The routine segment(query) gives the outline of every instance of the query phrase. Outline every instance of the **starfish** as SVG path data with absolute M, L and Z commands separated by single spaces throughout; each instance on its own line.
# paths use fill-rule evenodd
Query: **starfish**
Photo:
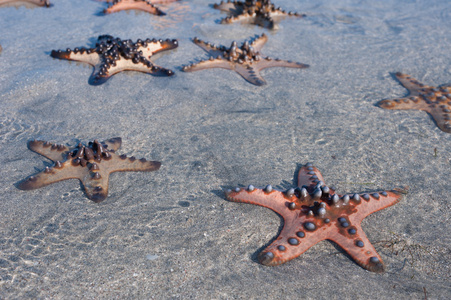
M 96 0 L 111 3 L 113 4 L 103 11 L 106 14 L 114 13 L 123 10 L 139 10 L 147 12 L 152 14 L 161 16 L 167 14 L 162 11 L 157 7 L 153 4 L 164 4 L 174 2 L 180 0 L 152 0 L 154 1 L 146 0 Z
M 151 14 L 157 15 L 161 16 L 166 14 L 150 2 L 151 1 L 145 0 L 113 0 L 111 5 L 109 4 L 107 9 L 104 10 L 104 13 L 107 14 L 115 13 L 124 10 L 138 10 L 150 13 Z
M 83 48 L 67 49 L 66 51 L 58 50 L 52 50 L 51 55 L 54 58 L 64 59 L 78 61 L 88 63 L 94 66 L 94 70 L 89 81 L 91 85 L 100 85 L 113 75 L 124 70 L 130 70 L 143 72 L 158 76 L 170 76 L 174 74 L 173 71 L 154 65 L 150 59 L 153 55 L 162 51 L 173 49 L 178 47 L 178 41 L 174 39 L 172 40 L 152 40 L 148 39 L 144 41 L 139 39 L 135 44 L 130 40 L 122 40 L 119 38 L 114 38 L 109 35 L 103 35 L 98 37 L 98 42 L 94 48 L 87 49 Z
M 222 68 L 236 71 L 239 74 L 246 80 L 251 83 L 259 86 L 267 84 L 260 74 L 260 70 L 270 67 L 308 68 L 309 66 L 301 63 L 267 57 L 262 56 L 260 52 L 261 49 L 267 41 L 267 36 L 263 34 L 255 39 L 250 43 L 246 40 L 239 48 L 234 40 L 229 48 L 222 46 L 217 46 L 203 41 L 195 37 L 192 41 L 211 55 L 210 59 L 205 61 L 202 60 L 198 63 L 185 66 L 181 70 L 188 72 L 211 68 Z
M 409 90 L 409 97 L 387 100 L 383 100 L 378 103 L 381 108 L 390 109 L 398 109 L 402 110 L 413 109 L 422 110 L 428 112 L 433 118 L 440 129 L 445 132 L 451 133 L 451 85 L 436 87 L 428 86 L 421 83 L 417 80 L 409 75 L 398 72 L 394 75 L 404 87 Z
M 0 0 L 0 6 L 17 6 L 24 5 L 28 7 L 48 7 L 52 6 L 49 0 Z
M 213 8 L 232 13 L 231 15 L 221 20 L 221 24 L 228 24 L 239 21 L 247 22 L 271 29 L 275 29 L 276 26 L 273 18 L 279 19 L 288 16 L 293 16 L 301 18 L 305 16 L 304 14 L 300 14 L 296 12 L 288 12 L 288 13 L 280 8 L 276 8 L 269 0 L 256 0 L 234 1 L 227 0 L 227 2 L 221 1 L 220 4 L 214 4 Z
M 291 188 L 284 192 L 275 190 L 269 185 L 262 189 L 258 189 L 251 185 L 246 188 L 238 188 L 225 191 L 226 197 L 229 201 L 249 203 L 269 208 L 279 214 L 284 219 L 284 226 L 277 239 L 260 253 L 258 258 L 262 264 L 272 266 L 279 265 L 299 256 L 320 241 L 327 239 L 333 241 L 341 247 L 361 266 L 367 270 L 380 273 L 384 271 L 383 261 L 366 236 L 361 226 L 362 219 L 375 212 L 397 203 L 400 197 L 400 192 L 394 191 L 386 191 L 371 193 L 337 195 L 333 189 L 325 185 L 322 175 L 317 168 L 308 163 L 300 169 L 298 177 L 298 185 L 296 189 Z
M 46 157 L 54 162 L 53 167 L 46 167 L 44 171 L 29 177 L 19 183 L 18 188 L 24 190 L 30 190 L 40 188 L 55 182 L 70 179 L 79 179 L 84 187 L 88 198 L 96 202 L 100 202 L 107 198 L 109 177 L 110 173 L 126 171 L 157 171 L 160 167 L 161 163 L 157 161 L 148 161 L 144 158 L 138 160 L 133 156 L 128 158 L 124 155 L 119 155 L 115 153 L 118 148 L 120 148 L 122 141 L 120 137 L 116 137 L 101 143 L 96 140 L 89 142 L 87 146 L 80 143 L 77 147 L 69 148 L 61 144 L 53 144 L 45 141 L 33 140 L 28 143 L 29 149 Z

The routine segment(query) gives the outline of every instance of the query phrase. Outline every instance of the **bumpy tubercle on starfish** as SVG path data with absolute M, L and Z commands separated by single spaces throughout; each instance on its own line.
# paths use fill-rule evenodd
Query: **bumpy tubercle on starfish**
M 48 7 L 52 6 L 52 5 L 49 0 L 0 0 L 0 7 L 3 6 L 18 6 L 23 5 L 27 7 Z
M 116 73 L 127 70 L 136 71 L 147 73 L 157 76 L 171 76 L 175 73 L 171 70 L 163 68 L 154 64 L 150 59 L 155 54 L 164 51 L 173 49 L 178 47 L 178 41 L 174 39 L 172 40 L 168 39 L 164 40 L 150 39 L 143 40 L 139 39 L 134 43 L 130 40 L 122 40 L 119 38 L 115 38 L 109 35 L 103 35 L 98 37 L 98 42 L 94 48 L 77 48 L 64 50 L 52 50 L 51 55 L 54 58 L 64 59 L 78 61 L 88 63 L 94 66 L 94 70 L 90 78 L 89 83 L 93 85 L 98 85 L 103 83 Z
M 69 179 L 79 179 L 84 187 L 87 197 L 95 202 L 101 202 L 107 197 L 108 191 L 109 175 L 114 172 L 135 171 L 142 171 L 146 172 L 159 170 L 161 163 L 157 161 L 148 161 L 144 158 L 137 160 L 134 156 L 127 158 L 127 155 L 120 155 L 116 154 L 116 150 L 121 147 L 122 139 L 118 137 L 113 138 L 101 143 L 95 140 L 87 145 L 79 144 L 76 147 L 70 148 L 61 144 L 53 144 L 49 142 L 36 140 L 30 141 L 28 144 L 29 149 L 53 161 L 54 165 L 51 167 L 47 167 L 40 173 L 33 175 L 18 183 L 18 188 L 24 190 L 30 190 L 40 188 L 53 183 Z
M 267 84 L 259 72 L 265 68 L 274 67 L 308 68 L 308 65 L 297 62 L 293 62 L 288 60 L 274 59 L 270 57 L 265 57 L 260 53 L 261 49 L 267 41 L 267 36 L 264 34 L 256 37 L 252 42 L 245 41 L 239 48 L 234 40 L 229 48 L 222 46 L 217 46 L 203 41 L 197 38 L 193 38 L 193 42 L 211 55 L 210 60 L 201 60 L 200 62 L 185 66 L 181 69 L 186 72 L 196 71 L 211 68 L 220 68 L 234 70 L 250 83 L 260 86 Z
M 431 115 L 440 129 L 445 132 L 451 133 L 451 86 L 447 85 L 435 87 L 425 85 L 409 75 L 398 72 L 395 75 L 398 80 L 409 92 L 408 97 L 385 100 L 380 101 L 378 104 L 381 108 L 397 110 L 404 110 L 413 109 L 426 111 Z
M 299 17 L 300 18 L 305 16 L 304 14 L 300 14 L 296 12 L 287 12 L 280 8 L 276 8 L 275 5 L 268 0 L 256 0 L 234 1 L 227 0 L 227 2 L 221 1 L 220 4 L 214 4 L 213 7 L 231 14 L 227 17 L 220 20 L 222 24 L 228 24 L 241 21 L 251 23 L 274 30 L 277 27 L 274 19 L 280 19 L 289 16 Z
M 324 184 L 324 180 L 318 169 L 309 163 L 300 169 L 298 177 L 298 187 L 289 189 L 283 192 L 275 190 L 269 185 L 262 189 L 258 189 L 251 185 L 246 188 L 239 188 L 225 191 L 226 197 L 229 201 L 254 204 L 268 208 L 279 214 L 284 220 L 283 229 L 275 240 L 258 255 L 259 260 L 263 265 L 276 266 L 297 257 L 319 242 L 326 239 L 333 241 L 346 251 L 358 264 L 367 270 L 380 273 L 384 271 L 383 261 L 372 245 L 361 227 L 362 220 L 367 216 L 375 212 L 397 203 L 401 195 L 399 191 L 386 191 L 369 193 L 337 195 L 335 190 Z

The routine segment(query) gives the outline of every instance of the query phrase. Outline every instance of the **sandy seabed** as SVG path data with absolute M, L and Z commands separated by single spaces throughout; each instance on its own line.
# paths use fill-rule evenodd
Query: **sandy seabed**
M 451 229 L 450 222 L 451 134 L 441 131 L 427 113 L 419 111 L 386 111 L 374 105 L 380 100 L 405 96 L 408 91 L 393 78 L 393 72 L 406 72 L 427 85 L 451 84 L 451 7 L 448 0 L 422 1 L 353 1 L 339 0 L 301 1 L 274 0 L 276 6 L 308 15 L 302 19 L 286 18 L 275 32 L 251 25 L 221 25 L 217 21 L 226 15 L 212 8 L 213 0 L 185 0 L 160 7 L 169 14 L 163 18 L 133 11 L 98 17 L 105 4 L 91 0 L 69 1 L 56 0 L 50 9 L 0 8 L 0 139 L 0 299 L 48 298 L 61 299 L 173 299 L 303 298 L 320 299 L 451 299 Z M 370 273 L 351 260 L 342 249 L 327 241 L 319 243 L 298 258 L 277 267 L 265 267 L 256 261 L 257 254 L 276 237 L 282 221 L 271 209 L 225 201 L 222 189 L 238 186 L 271 184 L 281 190 L 295 185 L 297 167 L 311 161 L 340 193 L 408 188 L 408 192 L 399 203 L 367 217 L 361 225 L 387 266 L 385 274 Z M 88 200 L 77 180 L 62 181 L 34 191 L 19 191 L 14 184 L 49 165 L 50 161 L 27 149 L 27 140 L 40 139 L 71 145 L 118 136 L 124 140 L 119 153 L 163 162 L 160 171 L 149 173 L 115 173 L 110 177 L 109 197 L 100 205 Z M 98 35 L 108 34 L 125 39 L 178 38 L 180 47 L 153 60 L 156 64 L 174 70 L 177 75 L 167 78 L 134 72 L 121 72 L 100 86 L 88 85 L 91 66 L 50 58 L 50 50 L 93 46 Z M 209 56 L 190 41 L 194 37 L 226 46 L 265 32 L 270 37 L 262 52 L 266 55 L 310 64 L 310 69 L 271 68 L 261 72 L 268 84 L 262 87 L 251 85 L 233 71 L 214 69 L 190 73 L 181 72 L 181 66 Z

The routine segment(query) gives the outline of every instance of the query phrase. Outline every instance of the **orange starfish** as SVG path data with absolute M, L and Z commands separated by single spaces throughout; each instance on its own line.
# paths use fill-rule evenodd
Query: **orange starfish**
M 404 87 L 409 90 L 409 97 L 379 101 L 378 105 L 382 108 L 389 109 L 397 109 L 401 110 L 414 109 L 426 111 L 431 115 L 440 129 L 445 132 L 451 133 L 451 86 L 447 86 L 435 87 L 424 85 L 414 78 L 408 75 L 399 72 L 394 75 Z
M 394 191 L 386 191 L 371 193 L 337 195 L 333 189 L 325 185 L 322 175 L 312 164 L 308 163 L 300 169 L 298 177 L 298 185 L 297 189 L 292 188 L 284 192 L 274 190 L 269 184 L 263 189 L 258 189 L 251 185 L 246 188 L 238 188 L 225 192 L 227 200 L 237 202 L 250 203 L 269 208 L 279 214 L 284 220 L 284 226 L 276 240 L 259 254 L 259 260 L 262 264 L 272 266 L 279 265 L 297 257 L 319 242 L 326 239 L 333 241 L 341 247 L 361 266 L 367 270 L 380 273 L 384 271 L 383 261 L 366 236 L 361 226 L 362 219 L 375 212 L 397 203 L 400 197 L 400 192 Z
M 125 171 L 157 171 L 160 167 L 161 163 L 157 161 L 147 161 L 143 158 L 138 160 L 134 157 L 127 158 L 126 155 L 119 155 L 114 152 L 121 146 L 122 139 L 118 137 L 101 143 L 95 140 L 86 146 L 80 143 L 77 147 L 69 148 L 63 145 L 48 143 L 50 142 L 32 140 L 28 143 L 28 147 L 33 151 L 38 153 L 48 158 L 54 162 L 53 167 L 46 167 L 44 171 L 29 177 L 19 183 L 18 188 L 25 190 L 36 189 L 60 181 L 70 179 L 79 179 L 83 185 L 88 198 L 96 202 L 100 202 L 107 198 L 109 177 L 110 173 Z
M 0 0 L 0 6 L 17 6 L 24 5 L 28 7 L 39 7 L 37 6 L 44 7 L 48 7 L 52 6 L 49 0 Z
M 146 0 L 107 0 L 108 3 L 113 3 L 106 8 L 103 13 L 108 14 L 118 12 L 124 10 L 139 10 L 153 14 L 161 16 L 166 14 L 153 4 L 168 3 L 177 1 L 179 0 L 156 0 L 152 1 Z

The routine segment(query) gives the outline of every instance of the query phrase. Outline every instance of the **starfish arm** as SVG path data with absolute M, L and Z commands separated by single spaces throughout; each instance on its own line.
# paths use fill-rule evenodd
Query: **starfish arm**
M 283 18 L 292 16 L 295 17 L 302 18 L 306 16 L 305 14 L 301 14 L 296 12 L 290 12 L 292 11 L 286 12 L 287 11 L 280 9 L 282 8 L 274 8 L 276 9 L 272 10 L 271 15 L 270 13 L 272 19 L 276 20 L 285 19 Z
M 353 206 L 354 213 L 349 216 L 349 219 L 352 224 L 360 224 L 363 219 L 369 215 L 373 213 L 395 204 L 399 201 L 402 195 L 401 192 L 395 191 L 384 191 L 380 192 L 375 192 L 370 194 L 364 193 L 359 195 L 359 200 L 352 199 L 349 205 Z
M 237 22 L 250 23 L 254 23 L 255 17 L 256 19 L 256 14 L 254 13 L 249 14 L 248 12 L 243 12 L 242 14 L 236 15 L 231 15 L 221 19 L 220 23 L 223 24 L 229 24 Z
M 280 67 L 301 68 L 307 68 L 310 66 L 308 65 L 297 62 L 294 62 L 286 60 L 274 59 L 267 57 L 266 57 L 255 63 L 255 68 L 259 70 L 260 70 L 271 67 Z
M 138 160 L 133 157 L 128 158 L 124 155 L 120 156 L 114 153 L 110 152 L 111 158 L 107 160 L 104 160 L 97 164 L 98 169 L 92 169 L 89 171 L 85 171 L 85 175 L 80 178 L 85 189 L 85 191 L 89 199 L 95 202 L 101 202 L 108 196 L 109 174 L 114 172 L 131 171 L 145 171 L 143 172 L 155 171 L 159 169 L 161 165 L 161 163 L 157 161 L 148 161 L 143 158 L 143 159 Z
M 432 87 L 430 86 L 425 85 L 421 83 L 417 80 L 409 75 L 398 72 L 394 75 L 398 80 L 405 88 L 409 90 L 411 96 L 418 96 L 421 92 L 421 90 L 425 90 L 432 89 Z
M 4 6 L 15 5 L 19 6 L 20 5 L 25 5 L 25 6 L 29 5 L 37 7 L 48 7 L 52 6 L 49 0 L 0 0 L 0 6 Z
M 239 74 L 246 80 L 249 82 L 258 86 L 261 86 L 266 84 L 266 82 L 262 76 L 261 75 L 258 69 L 249 65 L 235 65 L 235 71 Z
M 171 40 L 169 39 L 163 40 L 159 39 L 161 40 L 155 40 L 149 41 L 143 44 L 143 42 L 139 48 L 138 46 L 138 51 L 142 51 L 144 57 L 149 58 L 153 55 L 160 52 L 177 48 L 178 46 L 178 41 L 175 39 Z
M 77 51 L 68 49 L 67 51 L 57 50 L 52 50 L 50 55 L 54 58 L 78 61 L 91 64 L 93 66 L 97 66 L 100 62 L 100 58 L 99 54 L 95 52 L 95 49 L 90 49 L 91 53 L 88 53 L 85 48 L 81 48 L 81 49 Z
M 165 15 L 165 13 L 156 7 L 151 3 L 144 0 L 124 0 L 116 2 L 103 11 L 105 12 L 103 13 L 108 14 L 115 13 L 124 10 L 140 10 L 152 14 L 160 16 Z
M 109 179 L 110 172 L 103 166 L 104 162 L 99 164 L 99 170 L 86 172 L 82 178 L 80 179 L 85 190 L 85 192 L 88 198 L 89 199 L 97 203 L 98 203 L 106 199 L 108 195 Z
M 306 186 L 312 186 L 317 184 L 316 180 L 323 181 L 321 182 L 325 183 L 324 179 L 320 171 L 315 167 L 309 164 L 308 164 L 300 168 L 298 175 L 298 185 L 299 187 Z
M 151 2 L 154 4 L 166 4 L 178 1 L 182 1 L 180 0 L 152 0 Z
M 54 144 L 44 141 L 36 140 L 32 140 L 34 141 L 29 141 L 28 144 L 29 149 L 44 156 L 49 159 L 55 162 L 58 161 L 62 161 L 65 159 L 65 155 L 69 150 L 69 148 L 63 145 L 59 144 Z
M 265 28 L 272 29 L 276 29 L 276 27 L 277 27 L 273 18 L 272 15 L 266 15 L 256 14 L 253 18 L 252 23 Z
M 230 70 L 234 70 L 230 62 L 222 58 L 216 58 L 216 59 L 203 61 L 203 60 L 198 63 L 193 64 L 185 66 L 181 69 L 185 72 L 199 71 L 200 70 L 214 68 L 221 68 Z
M 314 232 L 307 231 L 303 225 L 304 224 L 309 222 L 310 218 L 306 216 L 297 217 L 288 216 L 288 214 L 283 214 L 284 222 L 284 226 L 276 240 L 263 250 L 258 256 L 260 263 L 270 266 L 276 266 L 282 264 L 299 256 L 305 252 L 310 248 L 319 242 L 328 238 L 331 233 L 331 225 L 327 224 L 320 228 L 316 228 Z M 290 211 L 290 213 L 296 213 Z
M 373 246 L 367 237 L 360 225 L 355 224 L 352 228 L 354 230 L 352 235 L 346 231 L 335 234 L 328 237 L 328 239 L 334 242 L 340 246 L 345 252 L 349 254 L 354 261 L 361 266 L 366 269 L 373 272 L 380 273 L 384 272 L 385 267 L 382 259 Z
M 430 110 L 430 112 L 429 112 L 435 121 L 438 127 L 443 131 L 449 133 L 451 133 L 451 105 L 449 105 L 448 108 L 444 107 L 437 106 Z
M 430 111 L 428 103 L 421 97 L 419 96 L 411 96 L 413 97 L 406 98 L 392 99 L 388 99 L 380 101 L 377 105 L 382 108 L 386 109 L 397 110 L 402 110 L 415 109 L 419 110 Z
M 267 35 L 265 34 L 261 34 L 263 35 L 259 36 L 251 42 L 250 46 L 252 46 L 255 50 L 259 52 L 263 47 L 267 41 L 268 39 Z
M 108 149 L 108 150 L 112 151 L 111 150 L 115 151 L 119 149 L 121 146 L 122 141 L 121 137 L 116 137 L 107 140 L 102 143 L 105 144 L 106 144 Z
M 208 43 L 199 39 L 196 36 L 193 40 L 193 43 L 200 47 L 201 48 L 215 58 L 221 56 L 219 55 L 223 55 L 224 51 L 229 50 L 222 46 L 217 46 L 210 43 Z
M 181 1 L 179 0 L 151 0 L 153 1 L 149 1 L 153 4 L 166 4 L 178 1 Z M 110 3 L 115 1 L 117 0 L 96 0 L 94 1 L 101 2 L 106 2 Z
M 244 8 L 242 2 L 236 1 L 228 1 L 226 2 L 222 1 L 218 4 L 214 4 L 213 7 L 213 8 L 218 9 L 222 11 L 228 12 L 233 14 L 234 15 L 238 15 L 242 13 Z
M 131 60 L 123 59 L 122 58 L 115 61 L 116 65 L 106 65 L 106 72 L 101 73 L 101 66 L 97 65 L 94 70 L 89 82 L 93 85 L 100 85 L 106 81 L 112 76 L 120 72 L 129 70 L 132 71 L 137 71 L 154 75 L 155 76 L 171 76 L 175 73 L 171 70 L 160 67 L 153 64 L 148 60 L 146 60 L 146 63 L 142 62 L 142 61 L 135 63 Z
M 413 97 L 397 99 L 381 100 L 377 105 L 382 108 L 386 109 L 397 110 L 406 110 L 413 109 L 422 110 L 428 112 L 432 117 L 440 129 L 445 132 L 451 133 L 451 105 L 447 105 L 446 102 L 447 98 L 441 103 L 438 102 L 434 105 L 432 105 L 423 98 L 419 96 L 413 96 Z
M 274 190 L 271 188 L 268 192 L 268 189 L 263 190 L 254 188 L 253 186 L 249 186 L 247 189 L 239 188 L 232 190 L 225 191 L 225 196 L 229 201 L 245 203 L 253 204 L 265 207 L 270 209 L 281 215 L 288 211 L 289 213 L 288 205 L 292 202 L 291 199 L 296 197 L 289 197 L 282 192 Z
M 135 157 L 126 157 L 126 155 L 119 155 L 114 153 L 110 153 L 112 157 L 108 160 L 102 161 L 101 166 L 101 170 L 110 173 L 114 172 L 137 171 L 141 171 L 146 172 L 155 171 L 159 169 L 161 165 L 161 162 L 155 161 L 148 161 L 144 158 L 140 159 L 136 159 Z
M 43 171 L 35 175 L 30 176 L 18 184 L 18 188 L 24 190 L 30 190 L 35 189 L 57 182 L 64 180 L 71 179 L 81 179 L 83 176 L 84 168 L 77 166 L 72 165 L 70 160 L 62 163 L 58 166 L 56 165 L 51 168 L 48 167 Z

